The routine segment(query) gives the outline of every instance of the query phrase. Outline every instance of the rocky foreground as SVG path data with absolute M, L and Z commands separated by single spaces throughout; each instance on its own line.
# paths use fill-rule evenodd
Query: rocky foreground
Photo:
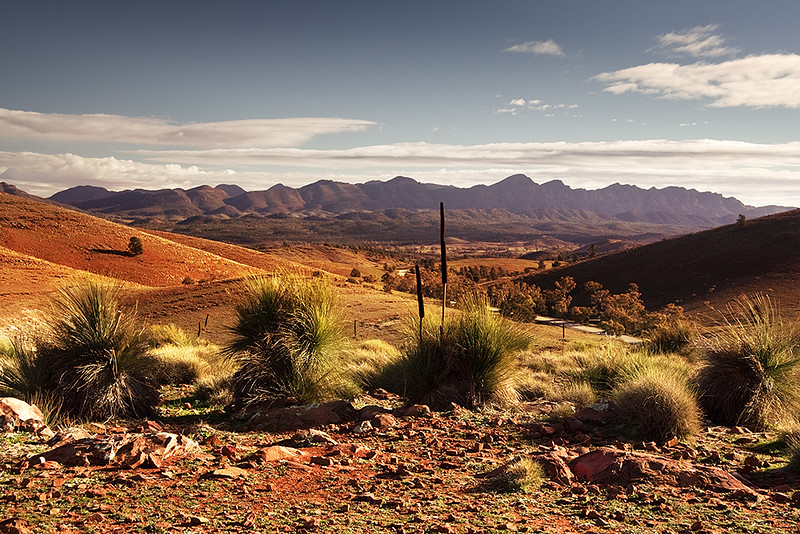
M 800 523 L 800 478 L 786 469 L 773 436 L 740 428 L 710 427 L 693 443 L 628 443 L 609 419 L 608 405 L 596 405 L 564 419 L 549 416 L 553 406 L 545 402 L 528 404 L 513 412 L 469 412 L 454 406 L 452 412 L 434 413 L 425 406 L 389 409 L 398 400 L 381 392 L 360 410 L 343 401 L 308 407 L 291 406 L 249 413 L 212 427 L 192 410 L 183 415 L 165 412 L 162 420 L 110 425 L 90 424 L 53 431 L 42 422 L 41 412 L 15 399 L 0 399 L 0 420 L 5 428 L 0 455 L 4 470 L 0 476 L 0 532 L 394 532 L 398 533 L 581 532 L 793 532 Z M 508 466 L 522 456 L 541 463 L 547 478 L 529 493 L 509 491 L 502 483 Z

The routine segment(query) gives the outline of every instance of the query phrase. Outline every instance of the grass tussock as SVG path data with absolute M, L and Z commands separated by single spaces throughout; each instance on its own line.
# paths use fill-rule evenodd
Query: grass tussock
M 148 341 L 150 345 L 155 348 L 161 347 L 167 345 L 172 345 L 184 347 L 190 347 L 198 345 L 201 341 L 173 323 L 166 325 L 151 325 L 148 334 Z
M 41 358 L 37 348 L 37 341 L 33 339 L 18 338 L 11 339 L 1 339 L 0 344 L 0 396 L 18 398 L 30 403 L 44 394 L 52 380 L 51 374 Z
M 645 335 L 645 345 L 650 352 L 661 354 L 665 354 L 676 353 L 687 354 L 691 352 L 697 338 L 695 326 L 686 320 L 676 319 L 658 325 Z
M 520 457 L 511 462 L 499 475 L 489 481 L 491 487 L 498 491 L 504 492 L 523 493 L 527 494 L 539 488 L 547 478 L 542 467 L 539 463 L 528 458 Z
M 402 356 L 401 352 L 394 346 L 384 341 L 375 339 L 361 341 L 342 353 L 339 365 L 344 371 L 344 375 L 348 377 L 355 387 L 365 390 L 380 388 L 391 390 L 396 390 L 402 387 L 402 381 L 393 373 L 386 373 L 385 369 L 395 369 Z
M 596 391 L 588 381 L 582 380 L 570 380 L 561 386 L 551 394 L 550 399 L 563 402 L 569 402 L 578 409 L 588 406 L 595 402 L 599 397 Z
M 639 369 L 628 375 L 626 380 L 616 387 L 612 395 L 616 408 L 616 412 L 621 420 L 632 423 L 635 432 L 645 440 L 665 441 L 673 437 L 684 438 L 695 435 L 701 430 L 701 413 L 693 390 L 685 374 L 667 367 L 655 365 Z
M 792 424 L 789 428 L 782 431 L 781 434 L 781 438 L 785 443 L 788 456 L 788 468 L 796 473 L 800 473 L 800 424 Z
M 484 297 L 477 295 L 463 296 L 459 306 L 460 313 L 450 315 L 441 329 L 437 321 L 424 321 L 420 333 L 418 322 L 414 327 L 413 341 L 403 348 L 403 356 L 399 366 L 404 380 L 404 393 L 410 401 L 439 406 L 454 402 L 470 407 L 476 407 L 489 402 L 508 402 L 518 399 L 513 383 L 516 373 L 517 353 L 530 345 L 530 337 L 514 324 L 492 313 Z
M 748 425 L 758 429 L 794 420 L 800 412 L 800 332 L 796 323 L 783 320 L 777 307 L 768 296 L 759 295 L 753 298 L 742 298 L 732 304 L 720 330 L 702 342 L 703 359 L 698 378 L 701 404 L 709 417 L 722 424 Z
M 336 312 L 335 295 L 329 282 L 320 278 L 308 280 L 292 273 L 273 277 L 252 277 L 243 283 L 244 298 L 236 308 L 236 322 L 231 329 L 234 337 L 225 352 L 235 360 L 239 367 L 233 378 L 234 398 L 237 407 L 256 402 L 266 402 L 283 397 L 292 397 L 303 403 L 315 403 L 335 396 L 342 389 L 336 364 L 343 339 L 342 325 Z
M 46 390 L 59 393 L 65 413 L 72 417 L 99 420 L 126 417 L 145 417 L 153 414 L 158 395 L 151 378 L 152 359 L 149 355 L 145 332 L 138 324 L 134 313 L 123 311 L 119 305 L 120 286 L 89 282 L 62 288 L 53 302 L 54 309 L 51 319 L 52 334 L 39 346 L 39 357 L 51 376 Z

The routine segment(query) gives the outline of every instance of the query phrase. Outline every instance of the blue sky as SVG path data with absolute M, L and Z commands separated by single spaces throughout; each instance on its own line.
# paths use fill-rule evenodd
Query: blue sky
M 800 1 L 679 1 L 661 2 L 623 1 L 289 1 L 53 2 L 5 1 L 0 32 L 0 179 L 42 196 L 76 185 L 91 184 L 114 189 L 180 187 L 234 182 L 251 191 L 280 183 L 297 187 L 321 179 L 361 182 L 403 175 L 422 181 L 466 186 L 493 183 L 521 171 L 540 183 L 558 178 L 573 187 L 596 188 L 617 182 L 649 187 L 680 186 L 723 193 L 754 205 L 800 206 Z

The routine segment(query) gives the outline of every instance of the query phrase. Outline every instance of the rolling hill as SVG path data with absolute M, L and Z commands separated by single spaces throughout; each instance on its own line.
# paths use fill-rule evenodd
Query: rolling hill
M 744 226 L 734 224 L 658 242 L 526 277 L 525 281 L 544 287 L 552 287 L 553 282 L 563 276 L 572 276 L 579 285 L 591 280 L 596 281 L 615 292 L 624 291 L 630 282 L 638 284 L 648 308 L 657 308 L 672 302 L 682 305 L 689 311 L 706 312 L 711 308 L 724 309 L 727 302 L 742 295 L 760 292 L 772 295 L 781 303 L 785 311 L 797 317 L 800 313 L 800 209 L 748 221 Z
M 128 303 L 136 306 L 142 316 L 159 323 L 174 323 L 190 331 L 211 318 L 203 333 L 206 338 L 217 341 L 226 339 L 239 289 L 238 282 L 243 276 L 287 270 L 309 273 L 316 270 L 326 270 L 339 275 L 356 264 L 365 269 L 378 267 L 363 256 L 348 254 L 338 258 L 333 252 L 285 249 L 271 254 L 200 238 L 132 228 L 87 214 L 21 196 L 0 192 L 0 333 L 17 330 L 20 325 L 35 324 L 42 312 L 49 310 L 48 299 L 60 285 L 87 278 L 121 282 Z M 382 330 L 385 338 L 400 336 L 398 317 L 410 306 L 410 296 L 386 294 L 374 288 L 348 284 L 339 279 L 341 304 L 350 319 L 358 319 L 366 332 Z M 141 239 L 145 252 L 139 256 L 129 256 L 126 243 L 134 236 Z

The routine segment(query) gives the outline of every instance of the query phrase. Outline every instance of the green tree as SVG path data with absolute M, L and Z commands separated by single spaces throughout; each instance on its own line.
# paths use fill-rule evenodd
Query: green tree
M 133 256 L 141 255 L 144 251 L 142 242 L 140 238 L 135 236 L 131 237 L 128 245 L 128 249 L 129 253 Z

